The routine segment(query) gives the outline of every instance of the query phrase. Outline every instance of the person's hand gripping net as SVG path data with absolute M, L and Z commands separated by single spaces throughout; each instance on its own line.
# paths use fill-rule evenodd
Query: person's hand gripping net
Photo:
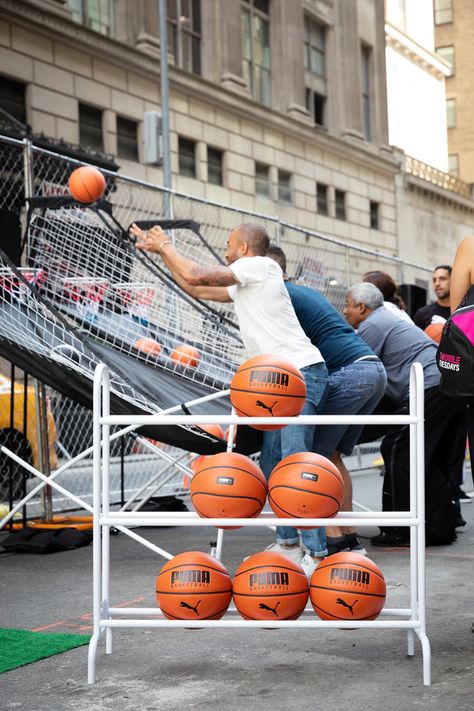
M 159 253 L 165 244 L 171 244 L 171 240 L 160 226 L 156 225 L 146 232 L 140 228 L 134 223 L 133 223 L 130 229 L 130 233 L 136 237 L 136 247 L 139 249 L 160 254 Z

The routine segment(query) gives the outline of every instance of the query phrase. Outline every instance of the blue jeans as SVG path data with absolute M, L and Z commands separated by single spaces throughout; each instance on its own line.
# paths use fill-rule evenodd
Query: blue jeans
M 321 413 L 330 415 L 371 414 L 381 399 L 385 391 L 387 380 L 385 369 L 380 360 L 366 360 L 354 362 L 341 368 L 330 375 L 323 408 Z M 329 457 L 336 452 L 350 456 L 363 430 L 363 426 L 351 425 L 322 425 L 315 428 L 314 437 L 313 451 L 324 456 Z
M 292 454 L 304 451 L 312 451 L 314 434 L 314 425 L 295 426 L 290 425 L 280 430 L 264 431 L 262 450 L 260 457 L 260 466 L 264 474 L 268 479 L 274 467 L 284 458 Z M 328 379 L 328 373 L 325 363 L 317 363 L 301 369 L 306 384 L 307 392 L 304 409 L 301 414 L 306 415 L 319 414 L 324 403 Z M 326 531 L 322 528 L 301 531 L 301 543 L 306 553 L 320 557 L 327 555 Z M 299 543 L 299 531 L 292 527 L 276 526 L 277 544 L 292 545 Z

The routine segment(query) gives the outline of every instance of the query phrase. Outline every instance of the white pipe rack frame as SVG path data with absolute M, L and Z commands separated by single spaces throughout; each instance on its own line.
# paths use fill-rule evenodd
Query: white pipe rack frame
M 235 628 L 264 628 L 377 629 L 405 629 L 407 633 L 407 654 L 412 657 L 415 652 L 415 634 L 420 640 L 423 659 L 423 684 L 431 685 L 431 652 L 426 630 L 424 451 L 424 383 L 421 363 L 414 363 L 410 373 L 409 415 L 352 415 L 348 416 L 310 415 L 295 417 L 252 417 L 161 414 L 149 415 L 110 415 L 110 388 L 107 365 L 97 365 L 94 378 L 93 429 L 93 630 L 88 653 L 88 684 L 96 681 L 96 659 L 99 640 L 105 632 L 107 654 L 112 654 L 112 634 L 114 628 Z M 284 525 L 296 527 L 303 525 L 322 526 L 334 525 L 335 521 L 344 526 L 377 525 L 410 526 L 410 608 L 383 609 L 379 616 L 393 618 L 368 621 L 326 621 L 315 619 L 312 607 L 308 606 L 304 612 L 312 613 L 313 617 L 290 621 L 250 621 L 226 615 L 219 621 L 155 619 L 161 612 L 159 608 L 118 608 L 110 605 L 110 532 L 112 527 L 127 533 L 140 543 L 167 559 L 174 557 L 128 529 L 132 526 L 282 526 L 282 520 L 268 511 L 252 519 L 201 518 L 194 512 L 111 512 L 109 496 L 110 425 L 185 425 L 210 423 L 234 426 L 238 424 L 282 424 L 290 426 L 306 424 L 410 425 L 410 510 L 398 512 L 339 512 L 335 518 L 284 519 Z M 219 528 L 216 556 L 221 558 L 223 530 Z M 231 606 L 228 612 L 235 613 L 235 607 Z M 229 395 L 229 391 L 222 391 L 221 396 Z M 215 392 L 209 399 L 217 397 Z

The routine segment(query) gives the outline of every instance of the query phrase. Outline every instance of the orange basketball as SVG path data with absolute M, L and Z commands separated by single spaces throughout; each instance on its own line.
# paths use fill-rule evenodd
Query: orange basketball
M 298 618 L 304 610 L 308 597 L 308 582 L 304 570 L 295 562 L 283 555 L 268 551 L 264 551 L 255 554 L 246 559 L 236 571 L 233 583 L 233 598 L 237 609 L 244 619 L 253 620 L 293 620 Z
M 249 458 L 241 454 L 230 452 L 225 452 L 206 457 L 192 479 L 190 486 L 191 501 L 199 516 L 210 518 L 246 518 L 258 516 L 266 501 L 267 485 L 264 475 L 256 464 Z
M 321 455 L 309 452 L 301 452 L 286 457 L 274 468 L 269 478 L 268 486 L 270 506 L 276 515 L 283 518 L 327 518 L 335 516 L 340 510 L 344 494 L 344 485 L 342 477 L 336 466 L 328 459 Z
M 200 424 L 199 427 L 203 430 L 219 438 L 224 440 L 226 436 L 221 426 L 217 424 Z M 206 455 L 201 455 L 192 460 L 189 466 L 194 474 L 202 467 L 207 457 Z M 187 475 L 183 479 L 183 485 L 187 488 L 189 488 L 189 479 Z
M 218 424 L 199 424 L 198 427 L 208 433 L 225 441 L 226 436 L 224 431 L 222 427 Z
M 245 361 L 238 369 L 232 379 L 230 387 L 230 398 L 233 406 L 239 416 L 278 416 L 282 417 L 299 415 L 304 408 L 306 396 L 306 386 L 303 375 L 289 360 L 272 355 L 260 355 Z M 255 429 L 266 430 L 281 429 L 284 425 L 252 425 Z
M 322 620 L 373 620 L 378 616 L 384 606 L 386 595 L 386 586 L 383 574 L 375 563 L 366 557 L 354 552 L 340 552 L 332 555 L 322 560 L 312 575 L 310 583 L 310 594 L 311 602 L 316 613 Z
M 434 341 L 439 344 L 440 342 L 444 326 L 444 323 L 430 323 L 423 331 Z
M 136 340 L 133 346 L 138 350 L 158 356 L 161 352 L 162 347 L 157 341 L 151 338 L 147 337 L 143 337 Z
M 68 184 L 70 193 L 74 199 L 82 203 L 91 203 L 96 201 L 103 197 L 106 186 L 106 182 L 104 177 L 100 171 L 96 168 L 91 166 L 81 166 L 73 171 L 69 178 Z
M 200 355 L 199 351 L 195 348 L 186 344 L 180 344 L 171 352 L 171 360 L 183 366 L 197 367 L 200 359 Z
M 156 598 L 161 611 L 166 618 L 190 620 L 220 619 L 225 613 L 230 603 L 232 595 L 232 588 L 231 579 L 227 570 L 223 564 L 215 558 L 202 552 L 191 551 L 177 555 L 166 563 L 162 568 L 156 580 Z

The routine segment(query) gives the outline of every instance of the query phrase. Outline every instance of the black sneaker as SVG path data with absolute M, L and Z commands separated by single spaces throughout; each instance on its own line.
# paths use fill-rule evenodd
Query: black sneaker
M 331 542 L 331 538 L 327 536 L 327 541 L 328 555 L 332 555 L 336 553 L 342 552 L 346 552 L 350 551 L 350 549 L 346 542 L 345 537 L 343 540 L 335 542 Z
M 365 548 L 358 537 L 354 534 L 345 534 L 345 543 L 349 550 L 358 553 L 362 555 L 367 555 L 367 552 Z
M 455 496 L 460 503 L 472 503 L 473 499 L 460 488 L 458 488 L 458 489 Z
M 373 546 L 386 547 L 409 547 L 409 537 L 405 534 L 392 531 L 393 532 L 383 532 L 378 535 L 371 538 L 370 541 Z

